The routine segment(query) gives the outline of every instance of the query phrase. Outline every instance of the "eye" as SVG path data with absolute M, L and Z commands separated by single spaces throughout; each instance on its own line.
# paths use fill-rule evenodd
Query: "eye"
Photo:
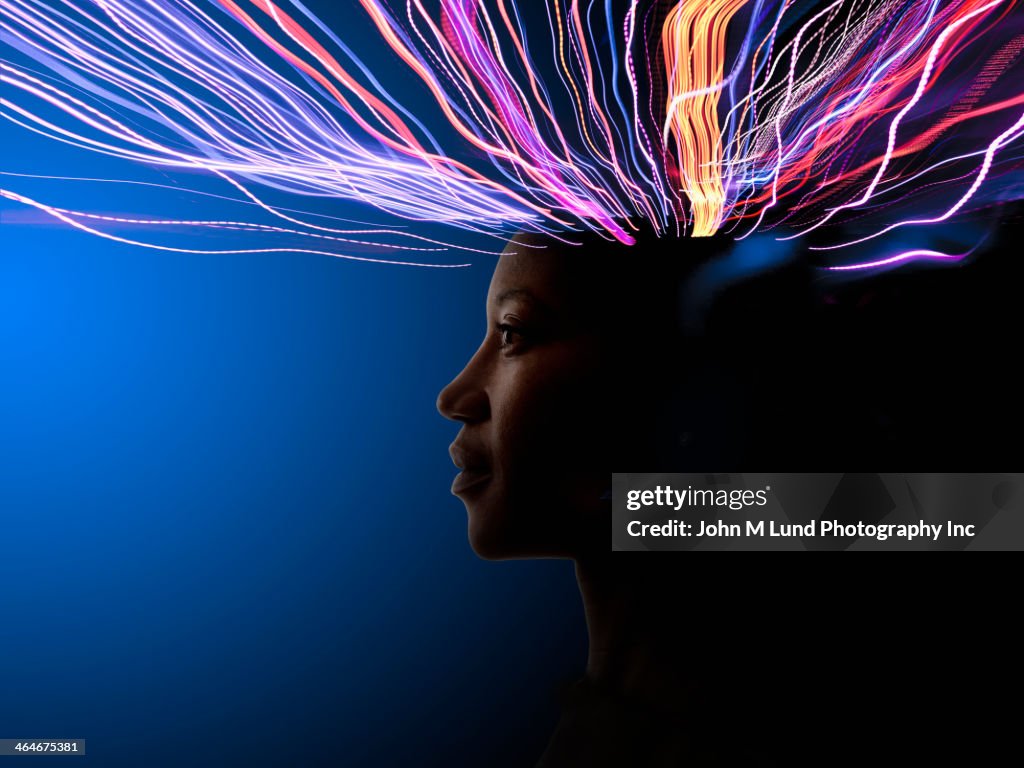
M 503 350 L 510 351 L 522 345 L 523 341 L 523 334 L 522 329 L 518 326 L 506 323 L 502 323 L 497 326 L 500 341 L 500 345 Z

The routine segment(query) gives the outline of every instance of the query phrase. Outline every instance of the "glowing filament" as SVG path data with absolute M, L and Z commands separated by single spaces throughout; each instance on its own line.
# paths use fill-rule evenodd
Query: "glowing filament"
M 672 136 L 676 144 L 679 177 L 690 202 L 694 236 L 701 237 L 713 235 L 720 227 L 724 215 L 725 197 L 721 173 L 722 139 L 718 116 L 718 107 L 726 54 L 726 32 L 730 21 L 747 0 L 682 0 L 669 13 L 662 29 L 662 47 L 668 79 L 665 135 Z

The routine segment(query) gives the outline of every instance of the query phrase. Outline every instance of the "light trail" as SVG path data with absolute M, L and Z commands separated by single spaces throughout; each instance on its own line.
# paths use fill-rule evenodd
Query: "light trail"
M 97 234 L 107 226 L 231 228 L 255 252 L 266 237 L 316 238 L 325 247 L 494 253 L 463 244 L 473 234 L 503 239 L 521 229 L 570 239 L 584 228 L 630 245 L 643 222 L 665 237 L 768 233 L 795 241 L 815 231 L 819 254 L 862 245 L 902 227 L 940 224 L 968 210 L 1006 201 L 1006 191 L 1023 189 L 1021 152 L 1004 151 L 1024 136 L 1024 20 L 1019 0 L 587 0 L 388 0 L 352 0 L 353 30 L 331 28 L 298 0 L 0 0 L 4 49 L 2 115 L 17 128 L 96 156 L 176 173 L 204 174 L 232 197 L 254 207 L 251 222 L 160 210 L 104 217 L 77 201 L 65 209 L 12 190 L 6 199 L 58 214 Z M 385 223 L 370 230 L 332 227 L 329 215 L 303 211 L 302 200 L 338 200 Z M 389 71 L 370 66 L 384 51 L 392 58 Z M 425 228 L 447 227 L 453 237 L 426 237 Z M 28 167 L 26 176 L 60 175 Z

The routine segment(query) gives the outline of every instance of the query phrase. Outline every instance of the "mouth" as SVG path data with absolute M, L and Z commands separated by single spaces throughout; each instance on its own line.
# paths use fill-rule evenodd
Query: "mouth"
M 456 495 L 461 495 L 476 489 L 480 489 L 492 479 L 492 473 L 488 462 L 484 459 L 483 454 L 468 449 L 457 441 L 450 446 L 449 451 L 454 464 L 462 471 L 455 477 L 451 487 L 451 494 Z
M 468 493 L 472 490 L 481 488 L 491 481 L 492 477 L 490 472 L 486 470 L 479 470 L 463 469 L 455 478 L 451 487 L 451 493 L 454 495 L 460 495 Z

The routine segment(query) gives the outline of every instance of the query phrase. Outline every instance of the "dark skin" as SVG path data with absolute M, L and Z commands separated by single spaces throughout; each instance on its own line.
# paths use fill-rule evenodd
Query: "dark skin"
M 574 559 L 591 641 L 586 678 L 628 696 L 667 701 L 683 690 L 682 666 L 651 653 L 663 628 L 651 625 L 630 584 L 621 582 L 606 550 L 610 507 L 608 496 L 613 457 L 632 437 L 625 434 L 623 415 L 640 413 L 652 404 L 643 402 L 644 391 L 630 391 L 636 376 L 621 377 L 626 345 L 634 352 L 652 340 L 650 334 L 639 340 L 631 329 L 637 313 L 620 294 L 626 289 L 608 263 L 583 262 L 587 255 L 552 242 L 546 250 L 524 246 L 544 241 L 522 236 L 511 242 L 496 266 L 487 297 L 487 333 L 463 371 L 438 395 L 439 412 L 463 424 L 449 452 L 461 472 L 452 487 L 467 508 L 469 540 L 475 552 L 486 559 L 562 557 Z
M 481 345 L 461 373 L 440 394 L 436 403 L 441 413 L 463 425 L 449 453 L 462 471 L 452 489 L 467 505 L 470 542 L 476 554 L 488 559 L 535 557 L 572 557 L 579 547 L 579 534 L 608 503 L 601 498 L 611 486 L 603 459 L 607 440 L 594 416 L 608 396 L 606 345 L 596 313 L 604 311 L 595 295 L 588 298 L 575 289 L 566 262 L 548 253 L 510 245 L 497 263 L 487 298 L 487 331 Z
M 557 729 L 541 766 L 675 765 L 677 756 L 706 750 L 690 742 L 691 733 L 711 734 L 743 722 L 743 734 L 752 731 L 741 710 L 761 711 L 756 722 L 769 723 L 757 697 L 773 690 L 772 682 L 752 683 L 760 656 L 747 652 L 753 637 L 766 649 L 763 627 L 777 623 L 780 607 L 766 603 L 756 588 L 722 592 L 736 577 L 667 553 L 663 556 L 609 552 L 611 472 L 628 466 L 675 472 L 686 466 L 672 451 L 681 432 L 698 432 L 691 455 L 710 471 L 719 471 L 714 443 L 742 444 L 727 426 L 733 392 L 712 377 L 712 386 L 694 397 L 686 391 L 689 367 L 709 366 L 706 357 L 677 334 L 682 278 L 678 266 L 721 251 L 722 242 L 660 241 L 627 248 L 590 237 L 581 248 L 522 235 L 511 242 L 497 264 L 487 296 L 485 338 L 462 372 L 438 395 L 438 410 L 462 426 L 449 452 L 462 471 L 452 487 L 467 508 L 469 540 L 476 554 L 488 559 L 551 557 L 573 559 L 586 618 L 589 646 L 585 676 L 575 690 L 583 696 Z M 737 323 L 747 334 L 751 316 L 757 320 L 749 351 L 731 342 L 712 345 L 740 364 L 739 382 L 753 369 L 775 378 L 778 367 L 750 364 L 754 351 L 772 349 L 763 340 L 789 336 L 771 330 L 768 311 L 751 311 L 757 304 L 745 295 Z M 702 443 L 699 426 L 672 424 L 669 395 L 691 404 L 685 416 L 711 425 Z M 766 457 L 785 454 L 777 435 L 765 433 Z M 795 302 L 777 284 L 766 294 L 789 309 Z M 727 709 L 709 703 L 716 695 L 729 697 Z M 734 659 L 728 669 L 702 659 Z M 740 701 L 732 700 L 736 685 L 743 685 Z M 722 674 L 734 675 L 740 683 L 723 682 Z M 772 390 L 767 402 L 777 403 L 778 390 Z M 674 723 L 669 731 L 657 723 Z M 788 640 L 786 648 L 803 647 Z
M 932 330 L 954 303 L 966 292 L 962 275 L 938 276 L 913 295 L 899 282 L 871 284 L 823 302 L 810 300 L 801 274 L 774 273 L 724 296 L 697 347 L 682 343 L 673 325 L 681 295 L 671 266 L 712 253 L 722 243 L 666 242 L 662 259 L 644 259 L 661 246 L 620 247 L 592 238 L 577 249 L 532 238 L 517 238 L 498 261 L 487 298 L 487 330 L 479 349 L 437 399 L 440 413 L 462 424 L 450 453 L 462 472 L 452 488 L 467 507 L 470 544 L 486 559 L 554 557 L 573 559 L 586 616 L 589 648 L 581 705 L 568 709 L 539 766 L 625 766 L 765 764 L 828 764 L 861 748 L 869 765 L 878 757 L 871 730 L 896 711 L 914 765 L 927 742 L 909 737 L 920 732 L 962 733 L 974 749 L 981 726 L 963 727 L 977 697 L 969 668 L 951 678 L 938 673 L 958 651 L 943 646 L 954 585 L 943 585 L 935 572 L 911 590 L 897 588 L 906 578 L 883 567 L 814 569 L 790 562 L 701 558 L 685 553 L 612 553 L 609 546 L 610 475 L 614 471 L 703 471 L 755 467 L 763 471 L 825 471 L 906 466 L 948 467 L 951 445 L 962 459 L 989 445 L 992 462 L 1011 454 L 991 440 L 977 409 L 1015 399 L 988 390 L 1011 384 L 951 368 L 938 348 L 952 337 Z M 1018 280 L 980 282 L 978 306 L 1010 315 L 1012 303 L 991 298 Z M 932 385 L 960 376 L 943 391 L 963 392 L 960 411 Z M 972 340 L 996 338 L 979 319 L 979 331 L 959 331 Z M 894 391 L 915 393 L 888 409 Z M 703 371 L 700 385 L 690 389 L 690 370 Z M 685 405 L 675 424 L 666 404 Z M 894 663 L 892 654 L 909 649 L 913 658 Z M 914 425 L 903 432 L 895 416 Z

